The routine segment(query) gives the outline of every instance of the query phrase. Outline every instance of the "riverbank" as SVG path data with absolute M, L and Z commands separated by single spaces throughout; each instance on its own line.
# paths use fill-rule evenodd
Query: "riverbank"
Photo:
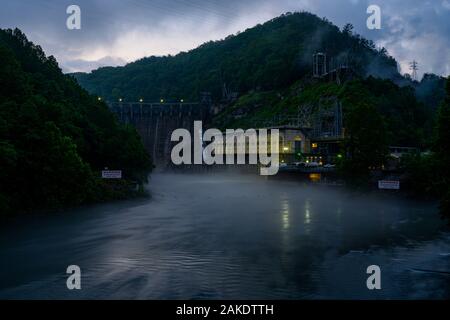
M 141 184 L 137 184 L 136 182 L 125 180 L 103 180 L 98 179 L 98 183 L 97 187 L 99 191 L 96 192 L 96 197 L 92 198 L 80 203 L 55 207 L 35 209 L 31 211 L 3 212 L 0 216 L 0 225 L 5 224 L 11 221 L 19 220 L 24 217 L 44 217 L 47 215 L 56 215 L 65 212 L 86 208 L 97 205 L 108 203 L 115 203 L 127 200 L 131 200 L 143 198 L 148 200 L 151 196 L 148 190 L 148 188 Z

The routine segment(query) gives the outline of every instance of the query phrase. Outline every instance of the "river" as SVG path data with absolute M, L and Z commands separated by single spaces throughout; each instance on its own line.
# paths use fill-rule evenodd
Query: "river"
M 20 218 L 0 228 L 0 298 L 7 299 L 223 299 L 449 299 L 450 294 L 450 233 L 444 222 L 440 220 L 436 204 L 419 202 L 378 194 L 357 194 L 344 189 L 309 185 L 294 181 L 274 180 L 257 176 L 212 174 L 154 174 L 150 181 L 151 198 L 85 207 L 56 214 Z M 79 265 L 82 271 L 81 290 L 68 290 L 66 286 L 66 268 L 70 265 Z M 378 265 L 381 269 L 381 290 L 367 290 L 368 265 Z

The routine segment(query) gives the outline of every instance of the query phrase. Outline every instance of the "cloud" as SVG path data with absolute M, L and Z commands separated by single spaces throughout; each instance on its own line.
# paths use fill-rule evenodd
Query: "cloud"
M 450 75 L 450 40 L 448 36 L 450 33 L 450 12 L 444 8 L 444 2 L 438 1 L 425 1 L 411 0 L 407 6 L 400 6 L 397 2 L 393 1 L 386 5 L 386 28 L 377 40 L 379 44 L 386 47 L 390 52 L 400 63 L 403 72 L 409 72 L 409 62 L 415 60 L 419 62 L 420 69 L 419 75 L 427 72 L 431 72 L 443 75 Z
M 92 61 L 85 60 L 79 59 L 74 60 L 66 61 L 63 67 L 63 71 L 67 73 L 82 72 L 89 72 L 89 71 L 100 67 L 113 66 L 122 66 L 126 64 L 126 61 L 120 58 L 107 56 L 100 59 Z
M 172 54 L 191 49 L 206 41 L 217 40 L 265 21 L 288 11 L 311 11 L 321 17 L 326 17 L 340 27 L 349 22 L 355 26 L 355 31 L 383 46 L 399 61 L 403 72 L 408 72 L 408 62 L 414 59 L 420 62 L 420 73 L 433 72 L 444 75 L 450 74 L 448 58 L 450 54 L 450 0 L 262 0 L 119 0 L 21 0 L 2 0 L 0 15 L 0 27 L 20 27 L 32 40 L 41 45 L 48 54 L 55 55 L 65 71 L 76 70 L 89 70 L 106 64 L 120 65 L 146 56 Z M 67 6 L 74 3 L 78 4 L 82 11 L 82 30 L 70 31 L 65 28 Z M 366 25 L 366 9 L 371 4 L 378 4 L 382 10 L 382 30 L 367 30 Z
M 447 10 L 450 10 L 450 1 L 448 0 L 443 0 L 442 3 L 443 8 Z

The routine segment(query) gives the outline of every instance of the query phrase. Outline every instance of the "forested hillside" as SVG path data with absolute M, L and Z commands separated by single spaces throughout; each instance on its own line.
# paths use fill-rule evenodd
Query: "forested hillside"
M 259 123 L 275 118 L 280 115 L 287 115 L 296 116 L 299 107 L 308 106 L 317 106 L 323 98 L 336 97 L 343 103 L 344 117 L 344 123 L 346 114 L 360 104 L 367 104 L 373 106 L 384 124 L 386 129 L 386 137 L 391 145 L 396 145 L 416 147 L 429 147 L 431 142 L 433 113 L 417 100 L 412 87 L 399 87 L 391 81 L 375 78 L 370 76 L 366 79 L 355 79 L 339 85 L 335 83 L 314 83 L 299 81 L 290 87 L 283 90 L 275 90 L 263 92 L 251 92 L 242 96 L 233 104 L 216 117 L 215 121 L 217 126 L 227 128 L 253 127 Z M 235 115 L 236 114 L 244 114 L 243 118 Z
M 197 100 L 200 92 L 210 91 L 215 101 L 221 98 L 224 83 L 228 90 L 242 94 L 255 89 L 264 91 L 287 87 L 311 72 L 312 55 L 319 50 L 324 50 L 336 64 L 343 63 L 351 64 L 357 73 L 364 76 L 369 75 L 391 77 L 398 75 L 396 61 L 387 55 L 386 49 L 376 49 L 374 43 L 354 34 L 349 24 L 342 31 L 331 23 L 312 14 L 304 12 L 284 15 L 235 35 L 230 36 L 223 40 L 205 43 L 196 49 L 173 56 L 145 58 L 122 67 L 110 67 L 98 69 L 88 74 L 80 73 L 75 75 L 80 84 L 89 91 L 110 100 L 123 99 L 135 101 L 140 98 L 150 101 L 159 101 L 162 97 L 166 100 Z
M 143 182 L 151 168 L 151 162 L 134 128 L 119 125 L 104 103 L 100 102 L 80 87 L 72 77 L 63 75 L 54 57 L 46 57 L 41 48 L 28 41 L 26 37 L 19 29 L 13 30 L 0 30 L 0 210 L 1 214 L 23 211 L 46 209 L 55 209 L 90 202 L 126 196 L 128 182 Z M 106 167 L 124 170 L 125 178 L 122 186 L 112 185 L 101 180 L 99 171 Z

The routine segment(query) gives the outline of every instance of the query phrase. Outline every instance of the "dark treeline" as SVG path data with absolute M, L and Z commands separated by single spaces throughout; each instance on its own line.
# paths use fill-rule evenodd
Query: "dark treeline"
M 344 107 L 345 138 L 342 148 L 343 159 L 342 168 L 345 176 L 351 180 L 368 181 L 371 169 L 382 168 L 389 159 L 388 146 L 414 147 L 418 150 L 428 150 L 433 144 L 433 132 L 432 125 L 434 118 L 433 112 L 417 100 L 413 88 L 408 86 L 403 88 L 399 87 L 391 81 L 370 77 L 347 82 L 341 89 L 339 95 Z
M 134 128 L 119 125 L 104 103 L 102 103 L 82 89 L 72 77 L 63 75 L 54 57 L 46 57 L 41 48 L 28 41 L 26 37 L 21 31 L 17 30 L 0 30 L 0 210 L 2 214 L 21 211 L 56 209 L 69 206 L 127 196 L 130 182 L 142 183 L 151 169 L 151 162 Z M 100 179 L 100 171 L 105 167 L 124 170 L 125 179 L 120 184 L 106 183 Z
M 436 180 L 434 184 L 438 193 L 443 199 L 441 207 L 445 214 L 450 217 L 450 139 L 450 76 L 447 80 L 446 89 L 446 96 L 439 109 L 438 113 L 436 131 L 436 141 L 434 146 L 435 156 L 435 160 L 437 163 L 439 170 L 435 176 Z
M 450 217 L 450 123 L 450 77 L 448 77 L 446 84 L 446 94 L 443 100 L 439 105 L 435 118 L 435 124 L 432 139 L 432 146 L 430 152 L 410 156 L 405 158 L 403 162 L 404 168 L 408 174 L 409 183 L 412 187 L 415 194 L 429 196 L 436 196 L 442 199 L 441 205 L 442 211 L 447 217 Z

